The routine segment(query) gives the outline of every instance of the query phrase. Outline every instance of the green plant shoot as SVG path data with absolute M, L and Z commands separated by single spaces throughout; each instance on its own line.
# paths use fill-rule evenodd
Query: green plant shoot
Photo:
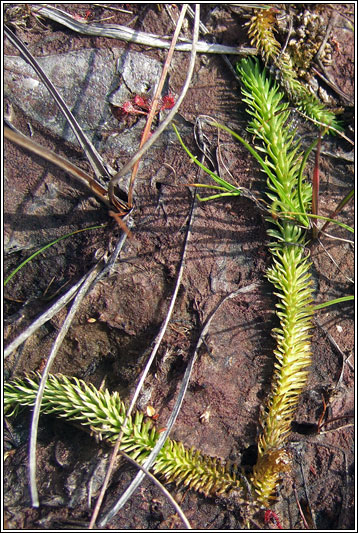
M 38 255 L 42 253 L 47 249 L 59 242 L 69 237 L 77 234 L 84 231 L 87 231 L 104 227 L 104 225 L 96 225 L 98 226 L 93 226 L 86 228 L 76 230 L 58 238 L 43 246 L 38 250 L 32 254 L 19 265 L 8 275 L 4 281 L 4 286 L 6 286 L 16 273 L 21 270 L 24 266 Z
M 107 389 L 98 391 L 94 386 L 74 377 L 70 378 L 60 375 L 49 375 L 45 389 L 41 409 L 44 414 L 53 414 L 66 420 L 76 422 L 87 428 L 99 438 L 111 444 L 115 443 L 125 421 L 127 408 L 120 398 L 117 392 L 110 393 Z M 153 468 L 154 473 L 161 475 L 168 482 L 174 482 L 196 490 L 206 495 L 214 495 L 223 494 L 233 490 L 243 495 L 240 473 L 237 468 L 229 464 L 225 465 L 218 459 L 202 454 L 193 448 L 185 448 L 181 442 L 167 439 L 157 458 Z M 145 418 L 144 414 L 138 411 L 128 419 L 121 442 L 120 449 L 126 452 L 130 457 L 143 464 L 159 438 L 159 433 L 151 421 Z M 16 414 L 21 406 L 34 406 L 41 374 L 34 373 L 23 379 L 14 379 L 4 385 L 4 403 L 5 411 L 8 416 Z

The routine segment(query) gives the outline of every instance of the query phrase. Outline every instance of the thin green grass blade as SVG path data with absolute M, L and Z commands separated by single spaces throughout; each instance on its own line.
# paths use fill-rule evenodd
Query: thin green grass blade
M 315 311 L 318 310 L 325 308 L 329 306 L 348 301 L 354 300 L 354 295 L 347 295 L 349 296 L 342 297 L 315 305 L 314 308 Z
M 334 219 L 333 219 L 319 215 L 315 215 L 307 213 L 297 212 L 286 212 L 284 213 L 276 213 L 276 215 L 284 217 L 288 215 L 296 216 L 297 215 L 301 216 L 302 215 L 306 215 L 307 217 L 326 221 L 337 225 L 343 228 L 352 233 L 356 232 L 355 231 L 352 227 L 348 225 Z
M 215 190 L 220 190 L 227 191 L 227 188 L 218 186 L 198 183 L 194 183 L 192 184 L 188 184 L 188 186 L 198 188 L 207 188 Z
M 12 279 L 15 274 L 29 262 L 38 255 L 43 252 L 50 247 L 59 242 L 73 235 L 77 234 L 81 232 L 100 228 L 105 226 L 106 224 L 101 225 L 93 226 L 86 228 L 81 229 L 74 231 L 52 241 L 34 253 L 29 257 L 22 262 L 19 266 L 14 269 L 4 281 L 4 286 L 6 286 L 8 282 Z
M 209 169 L 198 160 L 190 151 L 186 146 L 183 141 L 175 125 L 172 123 L 173 128 L 176 134 L 181 145 L 185 151 L 194 162 L 203 170 L 213 178 L 215 182 L 222 186 L 225 190 L 232 191 L 235 196 L 241 194 L 239 189 L 220 177 Z
M 205 202 L 210 200 L 219 199 L 225 197 L 231 197 L 236 196 L 229 192 L 225 192 L 227 193 L 222 193 L 210 196 L 204 198 L 197 195 L 198 200 L 201 202 Z

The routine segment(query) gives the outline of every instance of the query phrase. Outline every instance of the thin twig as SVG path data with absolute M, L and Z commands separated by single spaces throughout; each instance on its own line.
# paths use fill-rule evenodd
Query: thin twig
M 63 340 L 77 311 L 80 304 L 86 295 L 100 279 L 110 271 L 122 248 L 127 237 L 127 233 L 123 233 L 108 263 L 103 267 L 103 261 L 94 266 L 81 280 L 76 297 L 56 339 L 54 343 L 43 373 L 39 387 L 34 408 L 32 420 L 30 437 L 29 466 L 30 490 L 32 499 L 32 503 L 35 508 L 39 506 L 38 494 L 36 482 L 36 444 L 39 418 L 43 394 L 50 369 Z
M 315 530 L 316 528 L 315 517 L 313 513 L 313 511 L 311 507 L 310 501 L 306 479 L 301 460 L 299 463 L 301 474 L 304 491 L 307 503 L 307 505 L 309 512 L 311 516 L 312 523 L 314 527 Z
M 320 61 L 320 58 L 324 51 L 325 47 L 330 35 L 330 33 L 333 27 L 337 17 L 337 13 L 333 12 L 333 13 L 330 18 L 328 24 L 326 28 L 325 35 L 322 41 L 318 50 L 313 59 L 313 61 L 317 61 L 316 62 Z
M 224 62 L 227 66 L 236 80 L 240 85 L 241 81 L 230 61 L 226 54 L 224 52 L 221 56 Z M 205 36 L 206 36 L 211 33 L 210 32 L 205 25 L 201 22 L 200 23 L 200 32 Z M 188 13 L 194 20 L 194 12 L 190 6 L 188 8 Z M 215 44 L 215 36 L 211 36 L 214 42 Z M 249 55 L 251 54 L 246 54 Z
M 141 148 L 148 139 L 150 135 L 150 131 L 157 109 L 171 60 L 174 52 L 174 48 L 181 30 L 187 8 L 187 4 L 184 4 L 181 11 L 175 30 L 167 57 L 162 70 L 161 76 L 154 95 L 144 129 L 142 135 L 139 148 Z M 132 208 L 133 194 L 133 189 L 134 181 L 138 171 L 140 160 L 139 160 L 133 165 L 131 178 L 130 179 L 128 194 L 128 205 Z
M 106 276 L 110 274 L 117 260 L 128 236 L 128 232 L 123 232 L 115 248 L 111 254 L 106 264 L 103 269 L 98 275 L 98 277 L 94 280 L 93 285 L 102 279 Z M 132 219 L 126 220 L 127 216 L 122 219 L 126 221 L 127 226 L 129 230 L 132 228 L 134 223 Z
M 152 353 L 148 361 L 126 415 L 124 423 L 115 445 L 103 485 L 91 518 L 89 529 L 93 529 L 112 473 L 123 434 L 127 421 L 134 406 L 143 383 L 153 361 L 165 332 L 171 316 L 179 289 L 183 272 L 185 255 L 186 248 L 189 236 L 190 224 L 189 225 L 187 236 L 185 241 L 183 254 L 179 271 L 176 285 L 166 318 L 159 333 Z M 174 49 L 172 48 L 169 52 L 163 70 L 156 95 L 158 101 L 165 79 L 168 66 Z M 173 37 L 173 45 L 176 41 L 185 15 L 186 7 L 184 5 L 179 19 L 177 28 Z M 149 127 L 143 133 L 142 140 L 145 139 L 149 131 L 151 122 L 148 117 L 147 126 L 149 123 Z M 150 115 L 154 117 L 156 105 L 153 104 Z M 197 39 L 197 28 L 194 36 L 194 40 Z M 195 60 L 195 48 L 192 56 Z M 113 509 L 112 517 L 117 511 Z M 130 196 L 128 202 L 130 206 Z
M 352 198 L 354 195 L 354 189 L 351 189 L 349 193 L 341 200 L 336 208 L 333 213 L 330 214 L 330 218 L 333 219 L 339 214 L 346 205 Z M 320 230 L 319 229 L 318 235 L 325 230 L 328 225 L 329 225 L 330 221 L 326 221 Z
M 91 5 L 98 7 L 103 8 L 101 9 L 106 9 L 122 13 L 131 14 L 133 15 L 133 12 L 125 9 L 117 8 L 111 6 L 106 4 L 100 3 L 94 3 Z
M 295 498 L 298 509 L 304 525 L 305 529 L 310 529 L 310 528 L 307 522 L 304 514 L 302 510 L 298 496 L 296 487 L 293 487 L 294 493 Z
M 354 283 L 354 280 L 347 276 L 342 270 L 337 263 L 333 257 L 328 251 L 327 249 L 319 238 L 318 237 L 318 242 L 332 262 L 336 267 L 337 269 L 345 278 L 347 280 L 351 283 Z
M 148 470 L 154 462 L 173 426 L 178 415 L 188 386 L 193 366 L 196 360 L 199 349 L 209 328 L 214 315 L 225 301 L 234 297 L 238 294 L 247 292 L 257 287 L 256 283 L 249 286 L 241 288 L 227 295 L 219 304 L 206 322 L 202 330 L 192 357 L 187 366 L 181 387 L 177 399 L 170 417 L 166 425 L 166 429 L 161 435 L 146 462 L 145 466 Z M 120 510 L 139 485 L 144 477 L 139 473 L 111 511 L 101 520 L 100 526 L 105 526 L 110 519 Z M 126 421 L 130 414 L 145 378 L 148 372 L 165 331 L 170 318 L 169 312 L 158 336 L 154 348 L 138 385 L 137 384 L 136 392 L 126 415 Z M 189 216 L 188 228 L 180 267 L 177 280 L 175 291 L 179 288 L 184 262 L 187 245 L 189 239 L 191 227 L 193 223 L 193 212 L 195 205 L 195 196 L 193 196 L 191 210 Z M 173 295 L 170 307 L 174 308 L 175 299 Z M 119 447 L 119 440 L 117 442 Z
M 268 212 L 265 201 L 258 197 L 248 189 L 241 186 L 237 186 L 237 190 L 240 191 L 240 195 L 245 197 L 253 201 L 260 211 Z M 219 177 L 221 177 L 220 170 L 220 164 L 221 162 L 226 171 L 230 176 L 235 183 L 235 180 L 231 173 L 222 160 L 220 148 L 220 143 L 219 134 L 220 130 L 218 127 L 218 154 L 217 161 L 218 165 Z M 215 120 L 209 115 L 197 115 L 195 126 L 198 124 L 202 129 L 201 122 L 216 126 L 215 125 Z M 209 159 L 213 165 L 215 167 L 213 160 Z
M 8 357 L 15 350 L 23 343 L 35 332 L 45 323 L 53 317 L 57 313 L 73 298 L 75 293 L 85 280 L 88 274 L 86 274 L 76 283 L 62 296 L 47 310 L 41 315 L 29 326 L 10 343 L 4 350 L 4 358 Z
M 37 61 L 22 42 L 6 25 L 4 28 L 4 32 L 6 36 L 10 41 L 21 53 L 35 71 L 52 96 L 60 110 L 68 121 L 81 147 L 85 153 L 96 175 L 97 179 L 104 177 L 111 178 L 111 176 L 115 171 L 104 164 L 102 157 L 99 154 L 80 126 L 72 113 L 69 109 L 65 102 L 43 70 Z
M 183 247 L 183 251 L 175 287 L 167 315 L 155 340 L 153 349 L 138 384 L 129 408 L 126 414 L 126 418 L 112 455 L 111 462 L 107 474 L 114 463 L 116 454 L 119 448 L 120 442 L 126 422 L 132 411 L 142 386 L 152 364 L 168 325 L 175 303 L 180 286 L 183 273 L 187 247 L 189 240 L 193 221 L 195 202 L 195 196 L 193 196 L 190 212 L 187 231 Z M 100 522 L 100 525 L 103 526 L 117 513 L 136 489 L 142 480 L 144 476 L 139 472 L 136 477 L 115 505 Z M 147 459 L 144 468 L 149 469 L 154 462 L 168 435 L 177 415 L 173 418 L 170 418 L 166 427 L 166 431 L 162 433 L 156 445 Z M 96 518 L 92 517 L 90 527 L 93 527 Z M 181 401 L 178 405 L 177 414 L 181 405 Z
M 33 507 L 39 507 L 38 491 L 36 481 L 36 449 L 39 415 L 40 417 L 41 404 L 47 379 L 52 365 L 63 340 L 67 333 L 73 319 L 78 309 L 80 304 L 87 293 L 91 284 L 97 275 L 102 265 L 99 263 L 92 268 L 79 288 L 75 299 L 57 336 L 52 348 L 40 381 L 35 403 L 32 418 L 30 437 L 29 456 L 29 468 L 30 490 Z
M 320 446 L 329 450 L 333 454 L 332 450 L 336 450 L 342 454 L 344 466 L 345 476 L 345 489 L 347 490 L 342 490 L 342 494 L 343 496 L 342 500 L 341 509 L 339 515 L 337 530 L 341 530 L 341 523 L 343 514 L 343 510 L 348 511 L 347 500 L 347 491 L 349 484 L 349 472 L 348 467 L 347 456 L 345 450 L 338 446 L 331 444 L 326 444 L 319 442 L 312 441 L 307 443 L 318 447 Z M 341 428 L 336 428 L 337 430 L 343 428 L 344 426 L 339 427 Z M 327 432 L 321 432 L 326 434 Z
M 77 180 L 89 187 L 93 194 L 108 206 L 109 208 L 111 205 L 108 198 L 108 194 L 107 190 L 84 171 L 64 158 L 36 143 L 30 138 L 7 127 L 4 127 L 4 138 L 39 156 L 60 168 Z
M 186 79 L 181 92 L 175 104 L 166 118 L 161 123 L 157 129 L 146 142 L 122 169 L 113 177 L 109 186 L 109 192 L 110 198 L 113 194 L 114 188 L 125 174 L 131 170 L 131 169 L 144 154 L 149 149 L 171 122 L 178 110 L 186 94 L 190 84 L 195 64 L 196 54 L 196 48 L 198 32 L 194 32 L 191 57 L 190 58 L 190 62 Z
M 199 31 L 201 34 L 206 35 L 210 33 L 209 31 L 204 24 L 203 24 L 201 20 L 199 23 Z M 188 14 L 194 22 L 195 16 L 195 12 L 191 7 L 189 4 L 187 10 Z M 199 45 L 200 43 L 198 41 L 197 46 L 198 50 L 196 51 L 199 51 Z
M 79 288 L 84 282 L 91 271 L 86 274 L 76 283 L 47 310 L 41 315 L 4 349 L 4 358 L 8 357 L 15 350 L 22 344 L 45 323 L 61 310 L 66 304 L 70 302 Z M 120 252 L 127 238 L 127 234 L 123 233 L 115 249 L 93 283 L 95 283 L 100 280 L 110 272 L 118 258 Z M 132 228 L 132 221 L 129 219 L 128 228 Z
M 130 406 L 127 411 L 125 420 L 113 451 L 107 474 L 101 492 L 106 489 L 115 461 L 116 456 L 118 452 L 121 440 L 126 423 L 133 409 L 142 386 L 152 364 L 166 330 L 172 314 L 180 286 L 183 273 L 187 247 L 189 240 L 193 218 L 193 213 L 195 202 L 195 197 L 192 203 L 189 219 L 188 227 L 183 247 L 183 251 L 175 287 L 167 314 L 155 341 L 154 347 L 148 360 L 138 384 Z M 144 476 L 139 472 L 126 491 L 104 518 L 101 520 L 100 525 L 103 526 L 118 512 L 140 483 Z M 160 437 L 156 445 L 149 456 L 144 466 L 147 470 L 151 467 L 163 444 L 169 432 L 165 431 Z M 99 511 L 93 513 L 89 529 L 92 529 Z
M 163 37 L 134 30 L 125 26 L 110 24 L 105 24 L 81 22 L 75 19 L 67 13 L 59 9 L 53 7 L 40 5 L 31 6 L 33 12 L 37 14 L 61 24 L 76 32 L 88 35 L 92 35 L 117 39 L 153 47 L 168 49 L 170 48 L 170 41 L 165 41 Z M 257 54 L 256 48 L 250 47 L 235 47 L 197 41 L 197 53 L 204 53 L 240 55 L 244 56 Z M 175 50 L 183 52 L 191 52 L 192 46 L 191 42 L 176 43 Z
M 316 67 L 312 66 L 311 67 L 311 68 L 315 75 L 319 76 L 322 80 L 336 92 L 339 96 L 345 100 L 348 105 L 354 105 L 354 102 L 353 97 L 351 97 L 345 93 L 331 80 L 327 77 L 327 73 L 326 72 L 326 76 L 319 71 Z M 326 71 L 322 67 L 324 66 L 322 64 L 321 66 L 322 70 Z
M 287 10 L 287 15 L 289 18 L 289 26 L 286 37 L 284 45 L 281 50 L 279 55 L 276 61 L 277 63 L 277 60 L 281 59 L 286 50 L 291 37 L 292 32 L 293 28 L 293 17 L 291 13 L 290 12 L 290 7 L 288 6 L 286 6 Z
M 335 421 L 349 418 L 353 418 L 356 416 L 353 414 L 348 414 L 346 415 L 342 415 L 334 417 L 328 420 L 327 420 L 319 425 L 319 430 L 320 428 L 319 434 L 321 435 L 329 432 L 333 432 L 348 427 L 352 427 L 355 425 L 351 423 L 350 423 L 325 431 L 321 431 L 321 428 Z
M 181 386 L 172 412 L 165 426 L 165 430 L 160 436 L 155 446 L 146 461 L 145 466 L 148 470 L 152 466 L 158 453 L 163 445 L 173 426 L 179 413 L 189 382 L 192 370 L 200 348 L 209 329 L 212 320 L 215 314 L 226 301 L 233 298 L 240 293 L 244 293 L 256 288 L 256 284 L 251 284 L 250 286 L 244 287 L 237 290 L 224 297 L 222 301 L 217 305 L 215 309 L 208 318 L 203 326 L 192 356 L 187 365 Z M 143 476 L 139 473 L 125 492 L 118 501 L 113 509 L 103 518 L 99 524 L 103 528 L 107 523 L 123 506 L 142 480 Z M 194 197 L 192 206 L 196 198 Z
M 210 152 L 208 145 L 208 143 L 210 147 L 210 142 L 207 136 L 203 132 L 202 123 L 201 125 L 200 115 L 195 119 L 194 132 L 194 138 L 199 150 L 203 153 L 204 157 L 201 162 L 204 163 L 206 157 L 211 164 L 213 169 L 216 170 L 215 164 Z
M 338 388 L 343 378 L 344 372 L 344 368 L 346 360 L 346 355 L 332 336 L 327 330 L 321 322 L 316 316 L 314 320 L 315 320 L 315 322 L 323 332 L 331 344 L 334 350 L 342 359 L 342 365 L 340 375 L 335 385 L 335 388 Z
M 355 241 L 347 239 L 345 239 L 341 237 L 337 237 L 330 234 L 324 231 L 323 232 L 321 228 L 319 231 L 319 235 L 321 234 L 325 237 L 330 239 L 339 241 L 354 245 L 355 243 Z M 353 280 L 350 281 L 353 282 Z
M 119 453 L 127 460 L 137 467 L 138 469 L 142 470 L 147 477 L 161 490 L 164 495 L 173 506 L 180 517 L 184 524 L 187 529 L 192 529 L 190 524 L 183 511 L 176 501 L 167 489 L 159 482 L 155 476 L 148 471 L 145 467 L 141 465 L 124 452 L 120 451 Z

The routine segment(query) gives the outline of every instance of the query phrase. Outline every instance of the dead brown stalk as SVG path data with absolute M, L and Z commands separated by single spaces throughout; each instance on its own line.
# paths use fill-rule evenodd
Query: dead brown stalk
M 154 95 L 140 143 L 140 149 L 148 139 L 150 135 L 150 132 L 154 117 L 155 117 L 158 105 L 164 84 L 174 51 L 175 46 L 182 26 L 187 8 L 187 4 L 184 4 L 181 11 L 173 37 L 162 72 L 157 88 Z M 139 167 L 140 160 L 139 158 L 133 167 L 129 186 L 128 197 L 128 204 L 131 208 L 133 204 L 133 188 L 136 175 Z

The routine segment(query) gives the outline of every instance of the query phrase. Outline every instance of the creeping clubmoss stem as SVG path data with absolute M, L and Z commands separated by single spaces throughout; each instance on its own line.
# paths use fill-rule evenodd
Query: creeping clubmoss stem
M 52 414 L 70 421 L 76 422 L 91 429 L 92 433 L 112 444 L 117 440 L 126 416 L 126 409 L 117 392 L 111 393 L 107 390 L 98 391 L 94 386 L 74 377 L 69 378 L 62 375 L 50 375 L 45 387 L 41 410 L 46 414 Z M 168 439 L 159 453 L 153 468 L 154 473 L 163 476 L 167 482 L 174 482 L 194 489 L 206 495 L 225 494 L 234 489 L 239 494 L 244 493 L 238 469 L 228 464 L 223 464 L 219 459 L 202 454 L 193 448 L 188 449 L 180 442 Z M 150 420 L 146 420 L 141 412 L 137 412 L 134 416 L 129 417 L 121 443 L 120 448 L 142 465 L 160 436 Z M 21 406 L 34 406 L 40 378 L 38 373 L 21 379 L 16 379 L 5 384 L 4 391 L 5 412 L 12 415 Z

